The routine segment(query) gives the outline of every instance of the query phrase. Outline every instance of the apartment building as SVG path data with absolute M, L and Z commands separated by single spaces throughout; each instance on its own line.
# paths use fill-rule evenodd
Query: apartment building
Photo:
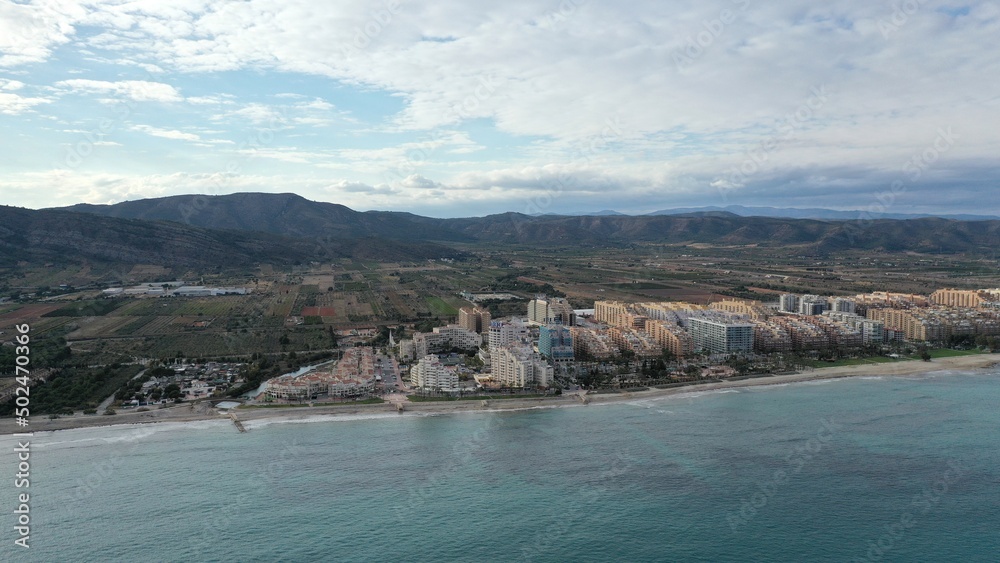
M 459 379 L 457 373 L 441 364 L 437 355 L 427 355 L 410 369 L 410 381 L 412 386 L 424 390 L 456 391 L 459 387 Z
M 669 351 L 675 357 L 679 359 L 685 358 L 693 354 L 694 350 L 694 342 L 689 333 L 675 323 L 669 321 L 655 320 L 650 319 L 646 321 L 645 330 L 657 343 L 660 347 Z
M 480 334 L 457 325 L 449 325 L 442 327 L 435 327 L 431 333 L 416 333 L 413 337 L 415 357 L 421 358 L 431 353 L 443 352 L 455 348 L 466 350 L 476 349 L 481 345 L 483 340 Z
M 726 300 L 710 304 L 711 309 L 723 311 L 743 316 L 753 321 L 761 321 L 765 320 L 774 314 L 773 310 L 764 305 L 762 302 L 753 300 Z
M 542 356 L 557 364 L 571 362 L 574 360 L 574 352 L 572 335 L 567 327 L 560 325 L 550 325 L 546 326 L 542 326 L 539 330 L 538 350 Z
M 540 324 L 559 324 L 569 326 L 575 325 L 576 317 L 572 307 L 565 298 L 550 298 L 539 295 L 536 299 L 529 301 L 527 313 L 529 322 Z
M 547 387 L 552 383 L 554 375 L 554 369 L 543 357 L 525 346 L 503 347 L 491 352 L 491 358 L 492 378 L 502 386 L 521 388 L 534 386 Z
M 750 353 L 753 349 L 754 324 L 749 322 L 716 320 L 701 318 L 690 318 L 689 323 L 689 330 L 696 350 L 705 350 L 713 354 Z
M 491 320 L 491 315 L 488 309 L 477 307 L 463 307 L 459 309 L 458 320 L 458 325 L 467 330 L 481 334 L 488 331 Z

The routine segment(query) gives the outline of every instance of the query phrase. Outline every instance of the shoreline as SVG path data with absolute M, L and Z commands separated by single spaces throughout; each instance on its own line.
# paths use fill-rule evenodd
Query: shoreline
M 665 389 L 650 388 L 644 390 L 594 394 L 587 394 L 587 404 L 601 404 L 657 398 L 687 393 L 808 382 L 862 376 L 905 376 L 952 370 L 965 371 L 987 369 L 1000 364 L 1000 355 L 981 354 L 938 359 L 930 362 L 912 361 L 819 368 L 809 372 L 786 375 L 775 375 L 681 386 Z M 170 422 L 179 423 L 213 420 L 230 421 L 228 415 L 222 414 L 208 402 L 192 406 L 184 405 L 144 412 L 120 413 L 112 416 L 96 415 L 80 415 L 55 419 L 31 420 L 28 428 L 16 427 L 13 418 L 0 419 L 0 435 L 10 435 L 21 432 L 48 432 L 62 430 Z M 479 400 L 459 401 L 409 402 L 405 403 L 405 413 L 442 414 L 473 411 L 483 412 L 537 408 L 552 408 L 586 405 L 575 392 L 554 397 L 492 400 L 484 407 Z M 333 417 L 372 414 L 396 414 L 395 404 L 387 402 L 380 404 L 354 405 L 346 404 L 303 407 L 235 409 L 240 421 L 245 422 L 276 418 L 290 420 L 299 420 L 321 416 Z

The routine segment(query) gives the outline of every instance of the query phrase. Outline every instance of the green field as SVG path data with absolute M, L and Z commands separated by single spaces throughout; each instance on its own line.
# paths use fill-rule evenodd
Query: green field
M 434 315 L 445 316 L 455 316 L 459 313 L 457 309 L 440 298 L 435 296 L 425 297 L 425 300 Z
M 929 350 L 930 357 L 934 359 L 966 356 L 983 354 L 984 352 L 980 350 L 964 350 L 942 349 Z

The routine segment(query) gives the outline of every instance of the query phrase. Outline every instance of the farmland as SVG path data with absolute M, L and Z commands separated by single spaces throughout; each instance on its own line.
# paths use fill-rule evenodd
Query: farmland
M 1000 287 L 997 259 L 981 257 L 848 252 L 834 257 L 797 256 L 789 249 L 695 245 L 636 245 L 629 249 L 529 248 L 466 247 L 470 260 L 379 263 L 347 259 L 282 269 L 263 264 L 257 272 L 169 272 L 148 265 L 119 272 L 81 268 L 45 272 L 35 269 L 6 280 L 9 285 L 44 281 L 48 283 L 96 283 L 110 275 L 125 275 L 135 283 L 163 281 L 177 277 L 250 288 L 249 295 L 162 298 L 146 297 L 103 299 L 98 289 L 64 291 L 55 295 L 0 304 L 0 331 L 28 321 L 36 338 L 66 338 L 78 360 L 97 364 L 131 357 L 212 357 L 325 350 L 331 345 L 330 329 L 344 333 L 386 325 L 431 326 L 454 321 L 458 308 L 468 305 L 459 292 L 505 292 L 516 296 L 514 301 L 486 303 L 497 316 L 525 312 L 526 301 L 538 293 L 565 295 L 577 308 L 592 308 L 594 300 L 679 300 L 703 303 L 729 296 L 774 300 L 781 291 L 841 295 L 879 290 L 927 293 L 941 287 Z

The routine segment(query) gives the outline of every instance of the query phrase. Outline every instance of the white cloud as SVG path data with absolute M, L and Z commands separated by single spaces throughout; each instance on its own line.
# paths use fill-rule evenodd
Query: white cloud
M 588 199 L 612 191 L 622 197 L 659 196 L 762 197 L 798 186 L 794 195 L 824 197 L 829 185 L 876 186 L 931 143 L 939 127 L 953 127 L 960 140 L 935 167 L 942 177 L 968 177 L 960 167 L 983 172 L 1000 147 L 996 126 L 1000 61 L 989 48 L 1000 34 L 1000 9 L 988 0 L 925 2 L 900 25 L 885 26 L 893 16 L 893 6 L 861 0 L 754 2 L 639 1 L 626 4 L 595 0 L 548 5 L 526 0 L 513 0 L 474 11 L 458 0 L 401 3 L 399 11 L 373 19 L 371 2 L 345 0 L 320 10 L 306 1 L 240 0 L 73 4 L 55 0 L 45 8 L 11 3 L 0 8 L 0 21 L 17 23 L 0 35 L 0 67 L 47 60 L 56 46 L 71 42 L 74 49 L 134 73 L 139 64 L 177 85 L 220 71 L 243 71 L 260 82 L 236 89 L 244 98 L 198 92 L 178 112 L 212 111 L 209 122 L 234 128 L 265 127 L 287 130 L 287 136 L 252 154 L 324 177 L 324 188 L 337 185 L 325 172 L 368 186 L 387 184 L 401 196 L 424 189 L 409 178 L 423 178 L 441 192 L 476 191 L 478 200 L 532 197 L 561 176 L 573 180 L 566 192 Z M 148 101 L 175 102 L 183 99 L 177 88 L 161 82 L 70 80 L 57 83 L 60 88 Z M 13 80 L 0 89 L 0 112 L 20 114 L 48 100 L 26 97 Z M 384 102 L 367 107 L 368 92 L 394 96 L 403 109 L 383 120 Z M 229 143 L 178 130 L 156 129 L 163 136 L 217 146 Z M 310 145 L 281 146 L 281 140 L 308 133 Z M 347 123 L 361 113 L 367 123 L 341 131 L 329 126 Z M 318 98 L 315 78 L 330 79 L 331 90 Z M 825 100 L 814 104 L 812 88 L 826 86 Z M 752 174 L 731 175 L 751 159 Z M 86 24 L 87 36 L 79 36 L 72 26 Z M 340 191 L 362 193 L 353 183 Z M 388 168 L 395 181 L 383 181 Z
M 11 115 L 16 115 L 24 113 L 31 110 L 34 106 L 49 103 L 53 100 L 47 98 L 35 97 L 24 97 L 16 94 L 0 91 L 0 114 Z
M 75 32 L 73 25 L 85 15 L 85 9 L 73 2 L 48 2 L 33 4 L 25 4 L 6 1 L 0 3 L 0 68 L 8 68 L 31 63 L 42 62 L 48 58 L 54 48 L 70 41 Z
M 12 91 L 21 89 L 25 86 L 24 83 L 16 80 L 11 80 L 0 78 L 0 90 Z
M 201 138 L 195 134 L 182 132 L 178 130 L 171 130 L 158 128 L 146 125 L 136 125 L 131 127 L 132 130 L 148 134 L 148 135 L 158 137 L 175 140 L 196 141 L 201 141 Z
M 71 79 L 57 82 L 55 86 L 66 89 L 76 93 L 109 93 L 138 102 L 177 102 L 183 99 L 179 92 L 171 85 L 157 82 L 130 80 L 114 82 L 85 79 Z

